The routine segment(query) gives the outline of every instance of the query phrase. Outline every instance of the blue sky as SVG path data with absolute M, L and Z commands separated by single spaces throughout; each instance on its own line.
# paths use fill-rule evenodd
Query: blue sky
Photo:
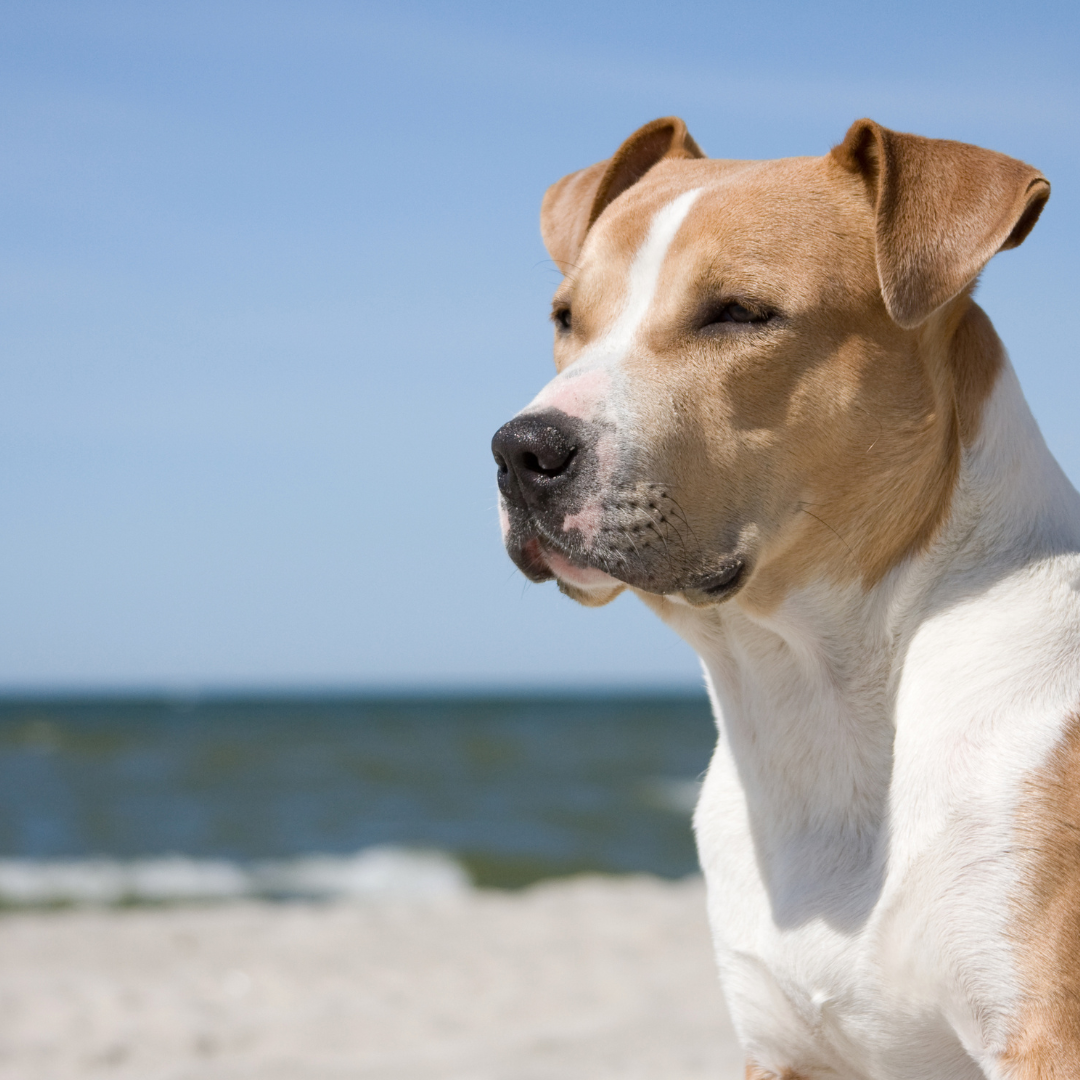
M 0 688 L 195 688 L 694 683 L 693 655 L 631 598 L 586 612 L 545 586 L 526 585 L 502 553 L 495 520 L 490 435 L 550 377 L 548 299 L 558 279 L 537 236 L 538 202 L 547 183 L 609 154 L 639 124 L 677 112 L 708 153 L 731 158 L 823 153 L 863 114 L 898 129 L 976 142 L 1033 162 L 1052 179 L 1053 198 L 1026 245 L 990 264 L 979 295 L 1006 342 L 1047 439 L 1074 480 L 1080 479 L 1080 370 L 1074 346 L 1080 236 L 1079 20 L 1076 5 L 934 4 L 467 4 L 295 2 L 32 2 L 0 5 Z

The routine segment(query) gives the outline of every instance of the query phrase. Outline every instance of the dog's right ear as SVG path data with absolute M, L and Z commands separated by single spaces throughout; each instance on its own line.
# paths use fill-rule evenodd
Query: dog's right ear
M 566 176 L 549 188 L 544 196 L 541 212 L 541 231 L 545 246 L 562 273 L 566 274 L 575 262 L 589 230 L 606 207 L 623 192 L 639 181 L 659 161 L 670 158 L 694 159 L 705 156 L 687 130 L 685 123 L 680 118 L 668 117 L 655 120 L 639 129 L 624 142 L 612 158 Z

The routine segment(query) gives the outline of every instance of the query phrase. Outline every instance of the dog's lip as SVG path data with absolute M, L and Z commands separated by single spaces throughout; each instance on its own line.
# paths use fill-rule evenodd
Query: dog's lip
M 556 548 L 548 546 L 541 541 L 539 547 L 543 558 L 550 570 L 559 580 L 582 589 L 608 588 L 615 584 L 624 584 L 606 571 L 586 565 L 582 567 Z
M 751 560 L 744 554 L 733 553 L 715 562 L 711 571 L 696 575 L 688 582 L 658 588 L 643 581 L 626 580 L 583 560 L 580 554 L 571 555 L 559 544 L 540 532 L 531 530 L 511 551 L 516 564 L 529 579 L 537 583 L 555 579 L 578 589 L 589 591 L 628 585 L 644 592 L 650 592 L 698 607 L 721 603 L 739 591 L 748 579 Z
M 608 589 L 615 585 L 623 586 L 624 582 L 601 569 L 582 562 L 580 558 L 573 558 L 559 546 L 543 536 L 534 533 L 517 545 L 512 555 L 520 570 L 531 580 L 537 583 L 556 579 L 581 590 Z
M 739 580 L 746 566 L 746 561 L 742 557 L 734 556 L 719 571 L 700 582 L 697 587 L 702 591 L 710 595 L 717 596 L 725 594 L 738 585 Z
M 692 585 L 678 591 L 692 606 L 700 606 L 717 603 L 727 599 L 740 589 L 748 577 L 749 560 L 740 555 L 734 555 L 725 560 L 717 570 L 701 578 Z
M 546 582 L 552 579 L 554 575 L 543 555 L 540 543 L 537 537 L 531 537 L 510 550 L 511 557 L 522 573 L 530 580 L 536 583 Z

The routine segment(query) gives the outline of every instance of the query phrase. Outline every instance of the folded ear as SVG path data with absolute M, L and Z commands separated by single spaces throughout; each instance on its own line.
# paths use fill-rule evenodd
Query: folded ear
M 1018 246 L 1033 228 L 1049 196 L 1050 184 L 1036 169 L 1010 157 L 967 144 L 894 132 L 866 119 L 855 122 L 831 155 L 845 168 L 862 176 L 876 213 L 876 263 L 884 301 L 892 318 L 903 328 L 913 328 L 971 283 L 996 251 Z
M 637 182 L 658 162 L 667 158 L 701 158 L 705 156 L 691 136 L 681 118 L 669 117 L 655 120 L 639 129 L 625 141 L 612 158 L 566 176 L 548 189 L 543 200 L 541 212 L 541 234 L 549 253 L 564 274 L 572 267 L 583 245 L 587 233 L 601 213 L 617 196 Z

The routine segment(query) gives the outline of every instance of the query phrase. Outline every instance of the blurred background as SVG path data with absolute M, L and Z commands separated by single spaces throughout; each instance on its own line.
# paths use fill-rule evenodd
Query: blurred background
M 982 144 L 1032 162 L 1052 179 L 1053 199 L 1029 240 L 989 265 L 979 295 L 1004 339 L 1050 446 L 1075 482 L 1080 476 L 1074 312 L 1080 224 L 1076 8 L 988 3 L 580 3 L 145 2 L 3 0 L 0 20 L 0 899 L 16 903 L 230 894 L 319 895 L 382 888 L 435 888 L 464 872 L 478 884 L 513 885 L 584 868 L 681 876 L 695 867 L 688 815 L 713 736 L 694 655 L 631 597 L 594 612 L 521 579 L 500 549 L 489 438 L 550 377 L 548 299 L 559 279 L 538 238 L 538 203 L 549 182 L 608 155 L 644 121 L 680 114 L 707 153 L 736 159 L 824 153 L 864 114 L 894 128 Z

